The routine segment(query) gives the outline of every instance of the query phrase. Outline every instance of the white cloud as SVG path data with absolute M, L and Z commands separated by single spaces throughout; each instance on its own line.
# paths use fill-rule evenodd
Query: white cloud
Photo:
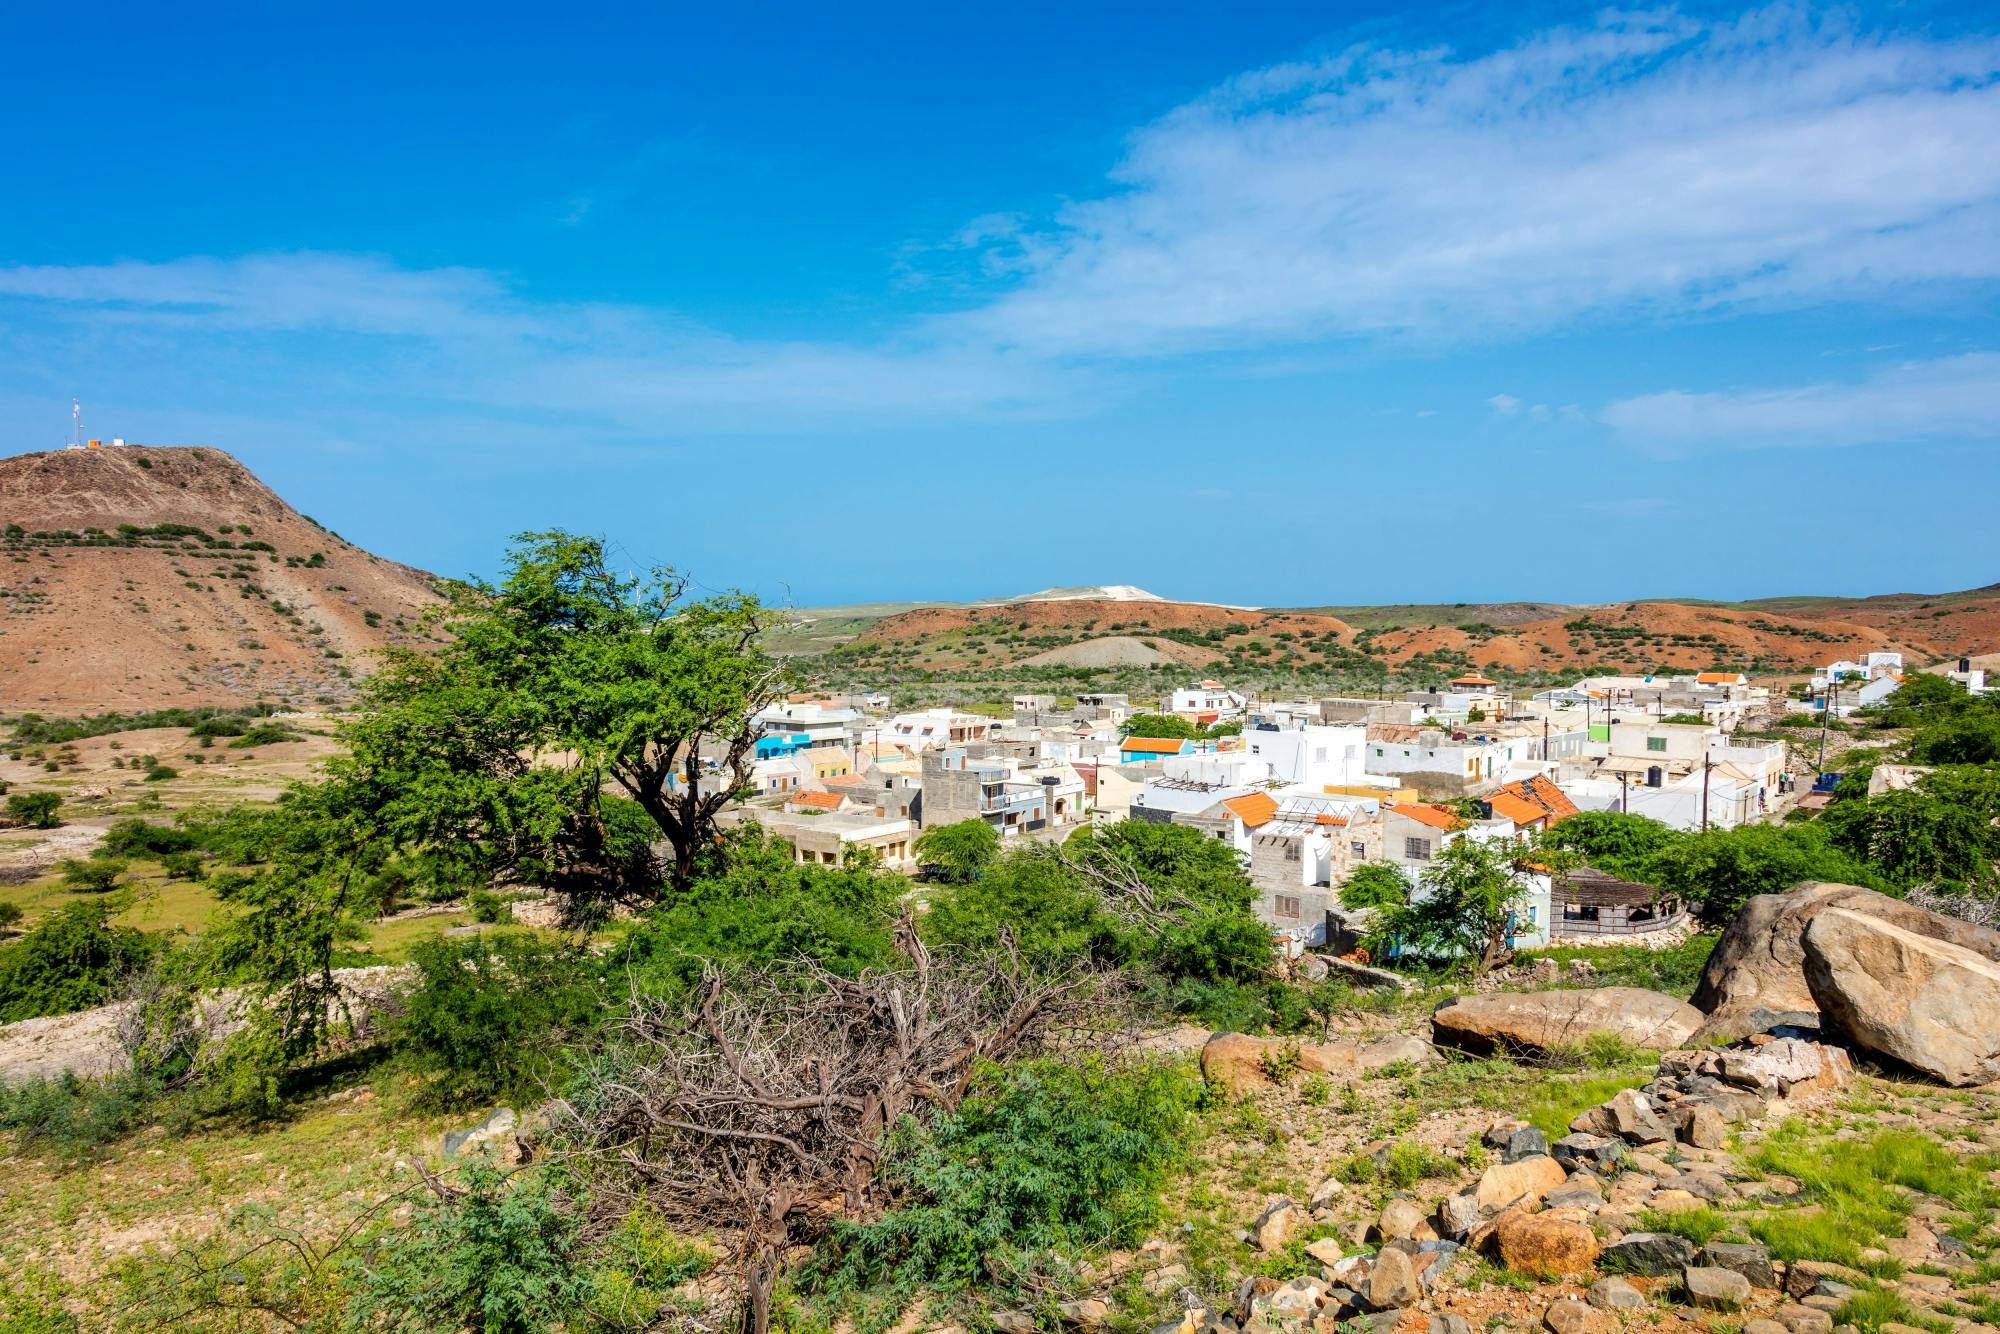
M 1727 392 L 1668 391 L 1614 401 L 1600 413 L 1601 419 L 1634 444 L 1669 451 L 1712 445 L 1747 447 L 1852 445 L 1930 438 L 2000 439 L 2000 353 L 1979 353 L 1898 365 L 1856 383 L 1827 383 Z
M 1486 400 L 1489 406 L 1496 412 L 1502 415 L 1516 415 L 1523 405 L 1520 399 L 1512 395 L 1502 393 L 1491 396 Z
M 1611 16 L 1595 27 L 1549 31 L 1488 55 L 1353 49 L 1333 59 L 1251 72 L 1137 131 L 1114 175 L 1118 193 L 1065 208 L 1038 242 L 1016 238 L 1034 260 L 1031 280 L 967 319 L 1002 343 L 1055 354 L 1139 355 L 1296 339 L 1363 336 L 1481 337 L 1598 317 L 1671 313 L 1735 302 L 1798 302 L 1891 290 L 1913 282 L 2000 277 L 2000 53 L 1990 41 L 1876 37 L 1782 8 L 1715 25 L 1668 14 Z

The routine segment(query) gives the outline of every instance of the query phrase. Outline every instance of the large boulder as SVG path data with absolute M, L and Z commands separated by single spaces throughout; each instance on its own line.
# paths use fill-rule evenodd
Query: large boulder
M 1618 1035 L 1638 1047 L 1664 1051 L 1683 1046 L 1704 1019 L 1694 1007 L 1663 994 L 1638 988 L 1608 987 L 1521 993 L 1495 992 L 1458 997 L 1440 1008 L 1432 1017 L 1436 1041 L 1478 1052 L 1540 1050 L 1580 1042 L 1598 1033 Z
M 1984 1083 L 2000 1078 L 2000 963 L 1972 949 L 1845 908 L 1827 908 L 1812 917 L 1804 934 L 1804 973 L 1826 1027 L 1846 1037 L 1852 1045 L 1957 1087 Z
M 1846 910 L 2000 961 L 2000 932 L 1947 917 L 1861 887 L 1827 882 L 1808 882 L 1782 894 L 1751 897 L 1722 933 L 1690 1001 L 1707 1015 L 1697 1039 L 1733 1039 L 1766 1027 L 1758 1013 L 1814 1012 L 1819 1008 L 1805 977 L 1804 935 L 1811 919 L 1830 909 Z
M 1343 1039 L 1325 1043 L 1301 1043 L 1286 1039 L 1264 1038 L 1227 1032 L 1208 1039 L 1200 1056 L 1203 1073 L 1210 1083 L 1236 1093 L 1272 1087 L 1272 1071 L 1282 1072 L 1289 1066 L 1306 1073 L 1317 1073 L 1348 1081 L 1398 1062 L 1421 1064 L 1436 1057 L 1430 1045 L 1413 1036 L 1394 1036 L 1367 1043 Z

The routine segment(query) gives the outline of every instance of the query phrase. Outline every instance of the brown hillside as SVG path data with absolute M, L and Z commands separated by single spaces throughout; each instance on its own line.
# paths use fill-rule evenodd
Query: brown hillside
M 0 459 L 0 712 L 57 712 L 268 701 L 307 706 L 347 700 L 372 651 L 390 643 L 418 641 L 417 618 L 438 601 L 430 574 L 372 556 L 301 516 L 229 454 L 211 448 L 127 447 L 44 452 Z

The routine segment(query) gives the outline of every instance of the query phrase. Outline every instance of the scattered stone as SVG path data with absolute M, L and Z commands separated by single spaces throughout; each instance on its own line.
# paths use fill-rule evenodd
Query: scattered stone
M 1483 1173 L 1475 1191 L 1477 1203 L 1483 1208 L 1498 1209 L 1525 1198 L 1538 1200 L 1547 1193 L 1563 1185 L 1567 1176 L 1557 1159 L 1546 1156 L 1536 1156 L 1490 1167 Z
M 1722 1147 L 1727 1137 L 1728 1125 L 1721 1112 L 1706 1104 L 1694 1104 L 1688 1108 L 1679 1126 L 1679 1136 L 1682 1141 L 1694 1147 L 1713 1149 Z
M 1625 1089 L 1616 1094 L 1605 1106 L 1611 1118 L 1613 1129 L 1620 1138 L 1637 1145 L 1663 1144 L 1672 1141 L 1672 1131 L 1654 1110 L 1650 1101 L 1644 1094 L 1632 1089 Z
M 1345 1258 L 1343 1249 L 1335 1239 L 1327 1237 L 1317 1239 L 1306 1244 L 1303 1249 L 1306 1255 L 1321 1264 L 1331 1268 Z
M 1057 1312 L 1064 1325 L 1080 1330 L 1097 1330 L 1107 1322 L 1110 1312 L 1108 1306 L 1104 1301 L 1091 1298 L 1058 1303 Z
M 1344 1190 L 1343 1184 L 1336 1178 L 1328 1177 L 1313 1188 L 1309 1198 L 1309 1208 L 1315 1213 L 1331 1206 L 1334 1201 L 1340 1197 Z
M 1212 1036 L 1201 1051 L 1202 1072 L 1210 1083 L 1235 1092 L 1273 1087 L 1265 1058 L 1268 1053 L 1297 1050 L 1300 1071 L 1350 1079 L 1398 1062 L 1421 1064 L 1437 1059 L 1431 1045 L 1413 1036 L 1396 1036 L 1368 1043 L 1342 1038 L 1328 1043 L 1295 1043 L 1287 1039 L 1267 1039 L 1231 1033 Z
M 1771 1317 L 1792 1334 L 1829 1334 L 1833 1324 L 1830 1316 L 1824 1312 L 1800 1305 L 1788 1305 L 1777 1308 Z
M 1742 1334 L 1788 1334 L 1786 1327 L 1773 1320 L 1762 1318 L 1755 1318 L 1746 1322 L 1743 1327 Z
M 1684 1271 L 1683 1280 L 1690 1302 L 1700 1309 L 1732 1311 L 1744 1306 L 1751 1297 L 1751 1284 L 1742 1274 L 1722 1268 L 1691 1266 Z
M 1628 1153 L 1626 1146 L 1619 1140 L 1590 1132 L 1576 1132 L 1559 1139 L 1552 1147 L 1552 1156 L 1560 1163 L 1574 1170 L 1583 1169 L 1607 1173 L 1615 1170 Z
M 1755 1288 L 1775 1289 L 1779 1286 L 1768 1248 L 1760 1244 L 1711 1242 L 1704 1247 L 1700 1257 L 1706 1266 L 1724 1269 L 1740 1274 Z
M 1469 1321 L 1464 1316 L 1448 1313 L 1433 1316 L 1428 1325 L 1427 1334 L 1472 1334 L 1472 1328 Z
M 1035 1334 L 1037 1323 L 1033 1314 L 1024 1310 L 1006 1310 L 993 1313 L 990 1318 L 992 1323 L 999 1334 Z
M 516 1135 L 517 1115 L 512 1108 L 502 1106 L 477 1124 L 462 1131 L 445 1133 L 442 1142 L 442 1150 L 445 1156 L 458 1156 L 484 1152 L 492 1154 L 511 1165 L 521 1157 Z
M 1412 1237 L 1427 1226 L 1422 1208 L 1410 1199 L 1398 1197 L 1390 1200 L 1383 1208 L 1377 1220 L 1377 1227 L 1380 1237 L 1386 1241 L 1400 1240 Z
M 1703 1205 L 1704 1201 L 1689 1191 L 1678 1189 L 1661 1189 L 1652 1194 L 1647 1205 L 1656 1211 L 1668 1213 L 1683 1212 L 1699 1208 Z
M 1609 1270 L 1652 1276 L 1672 1275 L 1684 1271 L 1695 1260 L 1695 1248 L 1689 1240 L 1673 1234 L 1653 1232 L 1629 1233 L 1602 1252 L 1602 1267 Z
M 1581 1041 L 1597 1032 L 1620 1036 L 1635 1046 L 1663 1052 L 1682 1046 L 1704 1021 L 1701 1011 L 1672 997 L 1637 988 L 1607 987 L 1516 993 L 1496 992 L 1459 997 L 1432 1014 L 1432 1024 L 1439 1041 L 1481 1052 L 1543 1049 Z
M 1831 1281 L 1852 1285 L 1868 1282 L 1866 1276 L 1848 1267 L 1829 1261 L 1797 1260 L 1789 1264 L 1785 1277 L 1784 1292 L 1795 1298 L 1803 1298 L 1814 1291 L 1822 1282 Z
M 1614 1319 L 1604 1312 L 1597 1310 L 1574 1298 L 1565 1297 L 1551 1303 L 1544 1316 L 1545 1326 L 1554 1334 L 1607 1334 L 1616 1327 Z
M 1294 1202 L 1287 1198 L 1281 1198 L 1271 1203 L 1252 1226 L 1252 1242 L 1265 1253 L 1274 1253 L 1284 1248 L 1296 1234 L 1303 1222 L 1302 1213 Z
M 1596 1262 L 1600 1249 L 1596 1236 L 1588 1226 L 1553 1217 L 1547 1213 L 1533 1214 L 1511 1213 L 1497 1223 L 1494 1239 L 1502 1260 L 1510 1269 L 1546 1278 L 1554 1278 L 1588 1271 Z
M 1663 1179 L 1677 1175 L 1676 1170 L 1673 1165 L 1654 1154 L 1643 1150 L 1633 1150 L 1625 1160 L 1625 1165 L 1628 1170 Z
M 1467 1192 L 1445 1198 L 1435 1216 L 1434 1225 L 1440 1236 L 1455 1239 L 1462 1239 L 1482 1221 L 1482 1212 L 1476 1192 Z
M 1510 1164 L 1529 1157 L 1548 1155 L 1549 1145 L 1546 1135 L 1539 1129 L 1532 1126 L 1525 1126 L 1513 1130 L 1502 1147 L 1504 1163 Z
M 1592 1306 L 1607 1312 L 1626 1312 L 1642 1310 L 1646 1305 L 1646 1298 L 1635 1286 L 1625 1279 L 1613 1276 L 1602 1279 L 1591 1286 L 1586 1295 L 1587 1302 Z
M 1422 1292 L 1416 1265 L 1407 1252 L 1393 1248 L 1380 1251 L 1370 1270 L 1364 1295 L 1368 1305 L 1378 1311 L 1406 1307 L 1420 1299 Z
M 1181 1286 L 1188 1273 L 1184 1264 L 1172 1263 L 1149 1272 L 1142 1281 L 1142 1285 L 1148 1293 L 1158 1295 L 1172 1291 Z

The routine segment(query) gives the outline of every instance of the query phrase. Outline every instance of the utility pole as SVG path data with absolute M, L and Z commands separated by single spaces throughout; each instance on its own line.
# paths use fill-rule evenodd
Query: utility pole
M 1823 706 L 1821 735 L 1816 770 L 1823 775 L 1829 727 L 1837 699 L 1838 687 L 1837 679 L 1829 679 L 1828 694 Z
M 1621 789 L 1621 813 L 1629 813 L 1629 775 L 1622 769 L 1619 774 Z
M 1703 767 L 1702 810 L 1702 831 L 1706 832 L 1709 826 L 1709 788 L 1710 780 L 1709 776 L 1712 765 L 1712 754 L 1705 751 Z

